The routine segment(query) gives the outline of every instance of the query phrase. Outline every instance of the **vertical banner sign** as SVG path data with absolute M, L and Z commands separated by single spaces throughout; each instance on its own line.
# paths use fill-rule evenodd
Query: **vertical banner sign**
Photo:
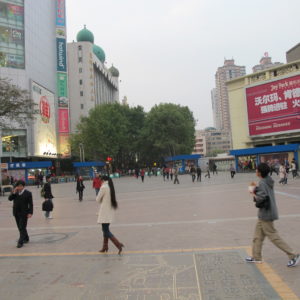
M 70 132 L 69 119 L 69 110 L 68 87 L 67 64 L 66 34 L 65 0 L 56 0 L 56 36 L 57 58 L 57 90 L 58 112 L 59 135 L 58 139 L 59 147 L 59 152 L 61 157 L 65 158 L 70 157 L 70 151 L 69 136 Z

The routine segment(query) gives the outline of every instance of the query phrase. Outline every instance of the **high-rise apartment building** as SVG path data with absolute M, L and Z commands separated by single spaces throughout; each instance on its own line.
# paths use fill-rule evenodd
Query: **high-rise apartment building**
M 77 42 L 68 43 L 67 48 L 68 57 L 69 87 L 70 101 L 70 114 L 71 132 L 76 132 L 76 129 L 81 117 L 85 117 L 88 116 L 90 109 L 94 108 L 97 105 L 105 103 L 111 103 L 119 101 L 119 72 L 113 65 L 109 68 L 106 67 L 106 58 L 105 53 L 102 48 L 94 44 L 94 34 L 85 27 L 77 34 Z
M 260 63 L 252 68 L 253 72 L 253 73 L 268 69 L 274 67 L 278 66 L 283 64 L 284 63 L 277 62 L 273 63 L 271 57 L 269 57 L 268 52 L 265 52 L 263 57 L 260 59 Z
M 215 123 L 215 127 L 219 130 L 224 130 L 230 132 L 231 129 L 228 99 L 228 94 L 226 84 L 226 82 L 234 78 L 242 76 L 246 74 L 245 66 L 236 66 L 233 59 L 227 60 L 225 59 L 223 67 L 219 67 L 215 75 L 215 79 L 216 85 L 215 91 L 212 91 L 213 112 Z

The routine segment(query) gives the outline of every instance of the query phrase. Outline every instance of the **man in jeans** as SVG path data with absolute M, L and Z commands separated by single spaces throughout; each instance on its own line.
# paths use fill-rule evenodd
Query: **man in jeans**
M 262 163 L 257 166 L 256 174 L 260 179 L 258 186 L 253 183 L 249 186 L 249 191 L 254 197 L 254 201 L 259 208 L 258 215 L 258 219 L 255 230 L 252 248 L 252 257 L 247 257 L 245 262 L 262 263 L 262 247 L 264 239 L 267 236 L 273 244 L 287 254 L 289 258 L 287 266 L 292 267 L 296 266 L 300 260 L 300 255 L 295 253 L 281 238 L 278 233 L 273 224 L 273 221 L 278 219 L 278 215 L 274 192 L 274 180 L 269 176 L 270 168 L 266 163 Z

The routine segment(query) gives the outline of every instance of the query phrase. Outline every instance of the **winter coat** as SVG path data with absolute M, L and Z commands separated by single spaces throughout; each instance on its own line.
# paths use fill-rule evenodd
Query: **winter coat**
M 83 181 L 78 179 L 77 181 L 76 188 L 77 192 L 82 192 L 85 188 L 84 183 L 83 185 Z
M 111 223 L 114 221 L 115 211 L 111 204 L 111 198 L 110 189 L 108 183 L 109 182 L 104 182 L 101 187 L 100 191 L 97 196 L 96 199 L 97 202 L 100 203 L 100 206 L 98 214 L 98 218 L 97 223 Z
M 258 213 L 258 218 L 265 221 L 273 221 L 277 219 L 278 219 L 278 213 L 274 192 L 274 183 L 273 179 L 269 176 L 263 178 L 259 181 L 259 185 L 256 187 L 255 192 L 255 201 L 258 202 L 262 201 L 266 196 L 269 196 L 270 204 L 268 209 L 264 208 L 259 208 Z
M 45 193 L 44 196 L 45 199 L 52 199 L 55 197 L 52 195 L 51 186 L 50 182 L 46 182 L 43 187 Z

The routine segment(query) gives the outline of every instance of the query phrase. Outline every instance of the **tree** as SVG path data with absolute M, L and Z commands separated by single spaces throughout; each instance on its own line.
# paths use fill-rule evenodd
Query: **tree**
M 11 84 L 10 80 L 4 79 L 0 79 L 0 127 L 5 128 L 10 127 L 11 123 L 15 122 L 20 125 L 24 125 L 28 124 L 33 120 L 35 115 L 38 111 L 34 102 L 30 97 L 29 92 L 20 88 L 15 85 Z
M 71 136 L 71 141 L 72 153 L 78 156 L 79 148 L 80 143 L 84 144 L 84 148 L 87 159 L 100 160 L 104 161 L 107 156 L 112 156 L 115 167 L 128 167 L 128 164 L 133 164 L 137 151 L 137 142 L 140 138 L 140 133 L 144 120 L 144 112 L 142 107 L 129 108 L 118 103 L 111 104 L 104 104 L 97 106 L 91 110 L 88 117 L 82 118 L 80 123 L 78 125 L 78 133 Z
M 146 116 L 145 125 L 143 132 L 143 159 L 149 161 L 158 160 L 165 156 L 172 156 L 185 153 L 188 154 L 192 152 L 195 142 L 195 120 L 192 113 L 188 107 L 177 105 L 170 103 L 155 105 Z

